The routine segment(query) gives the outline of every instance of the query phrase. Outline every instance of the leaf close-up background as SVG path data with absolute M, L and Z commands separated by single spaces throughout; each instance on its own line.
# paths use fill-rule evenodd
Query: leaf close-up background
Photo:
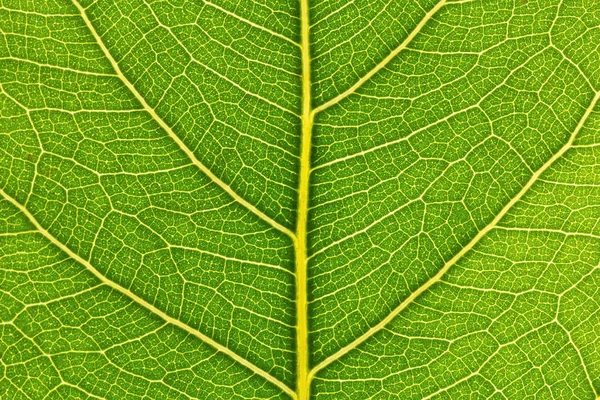
M 0 399 L 591 399 L 600 399 L 600 1 L 585 0 L 0 0 Z

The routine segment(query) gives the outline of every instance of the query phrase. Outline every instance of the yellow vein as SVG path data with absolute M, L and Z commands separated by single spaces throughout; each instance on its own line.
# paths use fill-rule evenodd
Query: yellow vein
M 521 189 L 504 207 L 489 224 L 482 229 L 470 242 L 441 268 L 439 272 L 416 290 L 380 322 L 355 340 L 324 360 L 312 369 L 308 380 L 312 380 L 317 372 L 357 347 L 376 333 L 382 329 L 419 296 L 442 278 L 444 274 L 478 243 L 487 233 L 497 226 L 499 222 L 508 212 L 529 190 L 542 174 L 568 150 L 572 145 L 578 133 L 583 127 L 586 121 L 600 98 L 600 92 L 598 92 L 585 112 L 566 144 L 532 175 L 528 182 Z
M 261 25 L 255 23 L 238 15 L 215 4 L 209 1 L 205 0 L 204 1 L 205 4 L 214 8 L 253 27 L 261 30 L 268 33 L 273 36 L 277 37 L 284 40 L 297 47 L 301 47 L 299 43 L 296 42 L 288 37 L 284 35 L 271 30 Z
M 50 362 L 56 373 L 59 377 L 62 383 L 66 383 L 63 378 L 60 367 L 58 368 L 54 359 L 50 354 L 46 353 L 39 343 L 35 340 L 35 336 L 31 336 L 25 333 L 23 329 L 16 323 L 12 322 L 11 324 L 12 328 L 16 330 L 20 335 L 31 343 L 39 352 L 45 358 Z
M 569 340 L 569 343 L 574 350 L 577 354 L 582 367 L 585 373 L 587 381 L 591 388 L 594 395 L 597 395 L 594 383 L 589 373 L 588 368 L 583 358 L 583 356 L 579 348 L 576 344 L 572 337 L 571 332 L 558 321 L 557 316 L 556 315 L 555 319 L 556 324 L 565 332 Z M 557 309 L 556 313 L 559 314 Z
M 69 72 L 76 74 L 109 77 L 117 77 L 117 75 L 113 73 L 93 72 L 95 71 L 78 70 L 73 68 L 50 64 L 26 59 L 13 56 L 9 56 L 7 57 L 0 57 L 0 61 L 11 61 L 20 62 L 50 69 L 54 69 L 62 71 Z
M 298 210 L 295 249 L 296 275 L 297 340 L 297 394 L 299 400 L 308 400 L 310 395 L 308 332 L 308 308 L 307 265 L 308 261 L 307 252 L 307 231 L 310 179 L 310 161 L 312 128 L 314 119 L 311 111 L 310 46 L 310 28 L 308 0 L 301 0 L 302 80 L 302 94 L 303 98 L 302 111 L 302 125 L 300 170 L 298 196 Z
M 264 378 L 294 398 L 295 394 L 288 386 L 257 366 L 197 330 L 182 322 L 172 317 L 124 287 L 114 282 L 107 278 L 86 260 L 75 253 L 46 230 L 28 210 L 16 200 L 0 189 L 0 195 L 20 210 L 30 221 L 43 236 L 77 262 L 81 264 L 95 276 L 104 284 L 126 296 L 138 304 L 161 318 L 165 321 L 183 330 L 199 339 L 221 352 L 225 354 L 250 370 L 254 373 Z
M 401 44 L 395 49 L 384 59 L 359 80 L 351 87 L 342 93 L 314 109 L 312 114 L 316 114 L 336 104 L 353 93 L 378 72 L 383 68 L 402 51 L 406 48 L 432 17 L 446 4 L 446 0 L 442 0 L 434 6 L 424 17 L 420 22 L 411 32 Z
M 166 123 L 145 100 L 129 80 L 125 77 L 116 61 L 112 56 L 93 26 L 86 13 L 84 8 L 79 4 L 78 0 L 73 0 L 74 5 L 78 8 L 83 19 L 89 30 L 96 40 L 101 49 L 120 79 L 137 99 L 143 107 L 152 117 L 167 133 L 198 168 L 226 192 L 236 201 L 267 223 L 276 229 L 284 233 L 293 239 L 296 237 L 293 232 L 270 217 L 236 193 L 233 189 L 219 178 L 209 169 L 202 163 L 198 160 L 194 154 L 173 131 Z

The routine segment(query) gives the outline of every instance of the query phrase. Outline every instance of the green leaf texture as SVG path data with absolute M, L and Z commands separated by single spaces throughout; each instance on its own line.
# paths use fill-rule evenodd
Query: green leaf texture
M 9 399 L 591 399 L 600 399 L 600 2 L 593 0 L 0 0 L 0 399 Z

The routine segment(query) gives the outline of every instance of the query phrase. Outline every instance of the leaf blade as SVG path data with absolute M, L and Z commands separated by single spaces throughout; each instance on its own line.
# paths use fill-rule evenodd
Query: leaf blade
M 0 396 L 38 398 L 400 398 L 598 398 L 598 243 L 597 169 L 600 7 L 592 2 L 443 0 L 294 2 L 282 1 L 45 0 L 19 4 L 6 0 L 0 6 L 0 343 Z

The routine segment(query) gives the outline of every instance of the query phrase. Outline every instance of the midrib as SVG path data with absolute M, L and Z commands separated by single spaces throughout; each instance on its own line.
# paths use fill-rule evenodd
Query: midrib
M 325 109 L 336 104 L 353 93 L 376 73 L 383 68 L 405 48 L 437 11 L 446 4 L 446 0 L 440 0 L 424 17 L 421 21 L 402 43 L 389 55 L 346 91 L 318 107 L 312 109 L 311 87 L 310 28 L 308 0 L 301 0 L 301 38 L 302 72 L 302 111 L 301 120 L 302 126 L 300 170 L 298 193 L 298 208 L 296 232 L 293 237 L 295 252 L 296 282 L 297 325 L 296 336 L 297 358 L 297 382 L 296 395 L 298 400 L 309 400 L 311 382 L 320 365 L 311 370 L 309 364 L 308 325 L 307 245 L 307 230 L 309 199 L 311 161 L 310 157 L 312 144 L 311 144 L 314 116 Z
M 307 288 L 307 229 L 309 198 L 311 138 L 313 125 L 313 113 L 311 107 L 311 83 L 309 35 L 309 9 L 308 0 L 301 0 L 301 22 L 302 82 L 302 127 L 300 169 L 298 196 L 298 206 L 297 225 L 295 241 L 297 326 L 297 400 L 305 400 L 309 398 L 310 392 L 308 351 L 308 311 Z
M 311 96 L 310 43 L 309 33 L 310 29 L 308 0 L 301 0 L 301 22 L 302 82 L 302 120 L 300 171 L 298 197 L 297 229 L 293 238 L 295 247 L 297 319 L 297 377 L 296 400 L 308 400 L 310 396 L 310 385 L 316 373 L 357 347 L 384 327 L 419 296 L 442 278 L 451 267 L 477 244 L 528 191 L 544 172 L 566 153 L 571 148 L 578 133 L 583 127 L 590 114 L 600 100 L 600 91 L 596 92 L 594 97 L 566 144 L 541 167 L 488 225 L 483 229 L 432 278 L 414 292 L 385 318 L 351 343 L 336 352 L 311 369 L 309 365 L 307 277 L 307 231 L 311 162 L 310 157 L 312 144 L 311 144 L 314 116 L 318 113 L 336 104 L 353 93 L 401 52 L 404 50 L 430 19 L 446 4 L 448 0 L 441 0 L 429 11 L 415 28 L 397 48 L 349 89 L 325 103 L 313 109 Z M 472 0 L 461 0 L 450 4 L 466 3 Z
M 307 251 L 307 230 L 309 199 L 311 163 L 310 157 L 312 144 L 311 144 L 314 116 L 325 109 L 339 102 L 354 92 L 402 51 L 441 7 L 446 4 L 446 0 L 440 0 L 424 17 L 421 21 L 402 43 L 389 55 L 350 88 L 336 97 L 316 108 L 312 109 L 311 87 L 310 28 L 308 0 L 301 0 L 301 37 L 302 71 L 302 119 L 300 171 L 298 193 L 298 210 L 296 231 L 294 237 L 296 280 L 297 329 L 296 337 L 297 355 L 297 382 L 296 395 L 298 400 L 307 400 L 310 396 L 310 387 L 312 379 L 319 368 L 310 369 L 309 363 L 307 269 L 308 258 Z

